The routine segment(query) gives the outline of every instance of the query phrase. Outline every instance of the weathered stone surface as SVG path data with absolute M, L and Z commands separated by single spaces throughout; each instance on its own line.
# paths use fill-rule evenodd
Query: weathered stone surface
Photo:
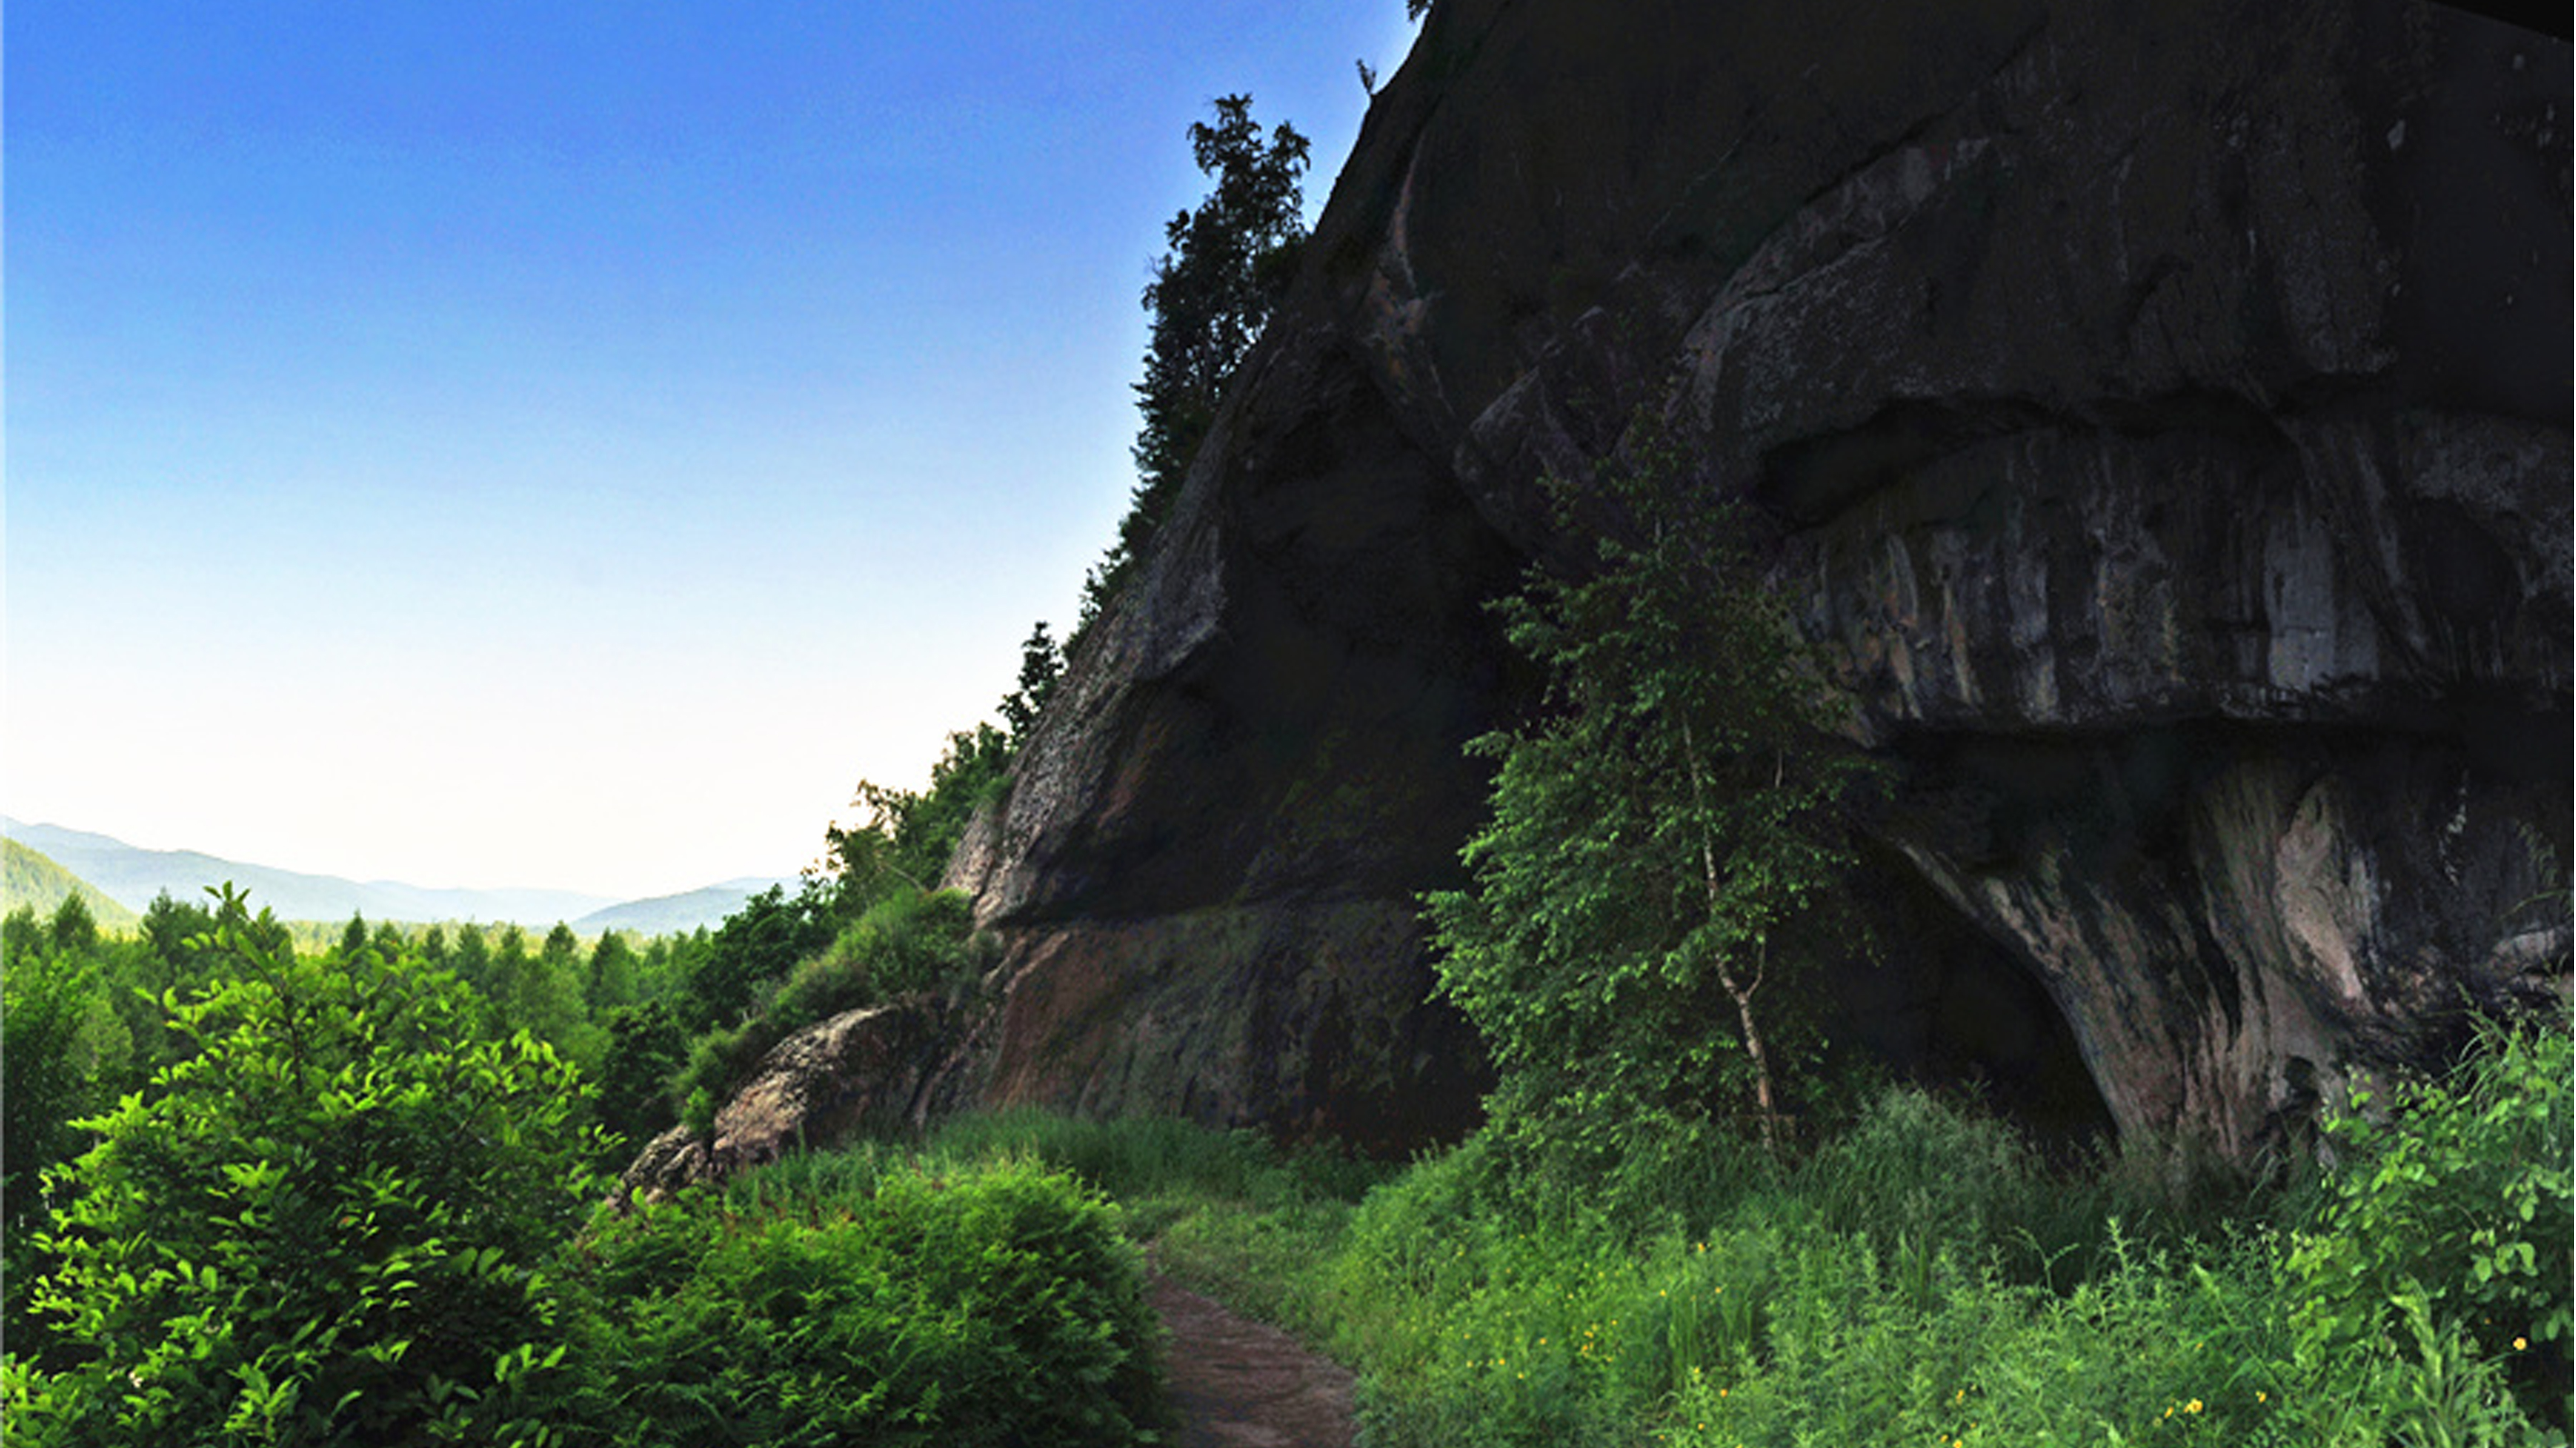
M 898 1132 L 921 1126 L 939 1067 L 955 1050 L 956 1008 L 945 1000 L 921 999 L 845 1012 L 800 1031 L 774 1046 L 751 1079 L 717 1112 L 711 1133 L 678 1125 L 650 1142 L 621 1176 L 621 1193 L 650 1196 L 723 1179 L 735 1172 L 774 1161 L 791 1149 L 835 1144 L 856 1135 Z
M 1445 0 L 1376 102 L 1309 249 L 1304 275 L 1200 455 L 1163 541 L 1076 662 L 1001 808 L 980 822 L 953 875 L 1011 943 L 1005 997 L 955 1081 L 978 1099 L 1163 1106 L 1280 1128 L 1383 1113 L 1419 1130 L 1471 1095 L 1475 1065 L 1403 922 L 1418 890 L 1448 881 L 1483 785 L 1456 745 L 1521 705 L 1526 690 L 1478 606 L 1556 536 L 1534 479 L 1587 477 L 1646 404 L 1687 443 L 1697 488 L 1756 501 L 1775 526 L 1772 575 L 1853 700 L 1852 739 L 1900 764 L 1902 798 L 1876 830 L 1884 853 L 2047 991 L 2123 1129 L 2193 1129 L 2246 1157 L 2275 1144 L 2339 1078 L 2442 1049 L 2453 1003 L 2565 988 L 2566 925 L 2521 906 L 2569 837 L 2569 54 L 2564 44 L 2429 4 L 2108 6 L 2029 0 L 1726 7 L 1635 0 Z

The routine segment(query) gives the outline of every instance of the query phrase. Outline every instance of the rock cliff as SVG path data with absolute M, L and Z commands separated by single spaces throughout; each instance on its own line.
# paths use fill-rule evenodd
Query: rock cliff
M 999 1001 L 941 1077 L 942 1099 L 1147 1108 L 1401 1144 L 1459 1128 L 1482 1084 L 1473 1035 L 1428 997 L 1415 895 L 1451 880 L 1484 785 L 1458 746 L 1523 704 L 1529 687 L 1481 606 L 1552 542 L 1534 479 L 1588 477 L 1642 403 L 1686 442 L 1707 496 L 1752 498 L 1777 531 L 1771 577 L 1853 700 L 1852 739 L 1895 763 L 1902 785 L 1869 850 L 1903 929 L 1843 991 L 1855 1030 L 1927 1059 L 1997 1010 L 2017 1021 L 1979 1063 L 2046 1074 L 2045 1039 L 2062 1042 L 2122 1130 L 2192 1130 L 2243 1158 L 2278 1144 L 2339 1081 L 2446 1049 L 2459 1003 L 2565 990 L 2567 913 L 2527 904 L 2568 849 L 2571 617 L 2568 47 L 2440 5 L 2187 0 L 2147 7 L 2003 0 L 1727 5 L 1661 0 L 1441 0 L 1406 65 L 1380 90 L 1273 329 L 1243 370 L 1156 549 L 1086 642 L 997 807 L 975 824 L 951 874 L 1009 946 Z

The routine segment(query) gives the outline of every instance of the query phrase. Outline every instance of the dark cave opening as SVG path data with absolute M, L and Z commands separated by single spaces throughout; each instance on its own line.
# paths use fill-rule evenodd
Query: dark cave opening
M 1901 858 L 1873 850 L 1863 861 L 1865 918 L 1819 993 L 1821 1034 L 1829 1070 L 1881 1073 L 1946 1096 L 1969 1099 L 2016 1126 L 2051 1157 L 2075 1158 L 2116 1138 L 2116 1125 L 2063 1013 L 2031 972 L 1924 882 Z

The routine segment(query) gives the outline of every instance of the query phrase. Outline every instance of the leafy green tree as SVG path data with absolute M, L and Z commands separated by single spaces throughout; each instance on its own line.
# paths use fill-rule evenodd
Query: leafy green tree
M 595 1018 L 604 1018 L 616 1008 L 633 1004 L 640 998 L 638 993 L 639 975 L 644 963 L 624 937 L 616 931 L 604 931 L 590 955 L 584 993 L 585 1004 Z
M 368 948 L 370 937 L 369 930 L 361 912 L 354 913 L 343 929 L 338 944 L 339 951 L 343 957 L 353 957 Z
M 165 891 L 156 896 L 142 916 L 140 934 L 161 968 L 161 984 L 174 987 L 180 979 L 192 972 L 197 942 L 211 935 L 216 924 L 213 912 L 201 905 L 178 902 Z
M 1628 464 L 1606 463 L 1588 493 L 1549 483 L 1565 536 L 1589 539 L 1589 557 L 1569 573 L 1533 569 L 1523 590 L 1498 604 L 1511 641 L 1546 670 L 1547 705 L 1531 723 L 1478 738 L 1471 752 L 1497 761 L 1490 820 L 1463 849 L 1473 888 L 1428 896 L 1442 988 L 1481 1029 L 1501 1075 L 1494 1114 L 1601 1161 L 1626 1149 L 1637 1129 L 1685 1131 L 1747 1115 L 1775 1145 L 1784 1103 L 1772 1016 L 1798 960 L 1776 946 L 1790 924 L 1819 900 L 1841 868 L 1835 809 L 1862 766 L 1826 745 L 1824 705 L 1775 600 L 1762 589 L 1733 509 L 1681 494 L 1681 460 L 1652 426 L 1640 423 Z
M 578 939 L 567 924 L 554 925 L 534 956 L 512 960 L 506 996 L 495 1003 L 506 1027 L 527 1030 L 587 1071 L 597 1070 L 606 1046 L 605 1030 L 593 1025 L 585 999 L 588 971 Z
M 683 1022 L 694 1034 L 733 1026 L 760 1004 L 765 987 L 785 977 L 798 961 L 830 944 L 834 930 L 817 893 L 809 890 L 791 899 L 778 885 L 757 894 L 727 918 L 689 968 L 681 1008 Z
M 1155 263 L 1142 300 L 1153 319 L 1143 377 L 1135 386 L 1143 423 L 1132 452 L 1141 477 L 1115 543 L 1087 580 L 1083 616 L 1085 627 L 1120 586 L 1165 520 L 1238 365 L 1261 333 L 1292 275 L 1304 238 L 1301 179 L 1309 163 L 1307 139 L 1284 122 L 1265 135 L 1251 116 L 1249 95 L 1231 95 L 1214 100 L 1215 123 L 1195 122 L 1188 128 L 1195 163 L 1216 185 L 1195 210 L 1180 212 L 1165 226 L 1169 251 Z
M 492 994 L 494 983 L 494 968 L 489 944 L 479 924 L 468 923 L 460 927 L 451 960 L 452 968 L 474 992 L 488 1000 Z
M 244 968 L 171 1009 L 201 1050 L 88 1124 L 99 1143 L 58 1175 L 66 1203 L 40 1244 L 59 1260 L 33 1294 L 69 1364 L 43 1367 L 13 1352 L 5 1381 L 12 1442 L 47 1444 L 179 1442 L 354 1444 L 538 1440 L 537 1417 L 563 1355 L 548 1261 L 589 1208 L 598 1138 L 576 1126 L 583 1087 L 547 1047 L 522 1033 L 505 1040 L 481 1034 L 474 1002 L 454 976 L 369 950 L 350 960 L 301 959 L 265 940 L 227 890 L 216 942 Z
M 0 1314 L 0 1332 L 14 1343 L 33 1325 L 27 1311 L 29 1280 L 47 1260 L 31 1239 L 49 1204 L 41 1175 L 72 1155 L 81 1139 L 73 1123 L 110 1097 L 128 1041 L 107 989 L 109 962 L 93 932 L 85 939 L 78 930 L 57 932 L 42 927 L 32 908 L 22 907 L 0 925 L 0 1288 L 5 1288 L 5 1314 Z M 68 937 L 74 949 L 56 944 Z
M 672 1078 L 689 1059 L 689 1035 L 670 1003 L 659 999 L 612 1008 L 605 1021 L 608 1038 L 599 1084 L 598 1113 L 602 1126 L 622 1137 L 630 1149 L 639 1146 L 677 1122 L 677 1111 L 669 1090 Z
M 48 924 L 52 947 L 58 952 L 87 955 L 97 948 L 100 936 L 94 916 L 78 892 L 65 895 Z
M 540 958 L 567 975 L 575 972 L 580 949 L 579 938 L 568 924 L 559 921 L 549 932 L 540 949 Z

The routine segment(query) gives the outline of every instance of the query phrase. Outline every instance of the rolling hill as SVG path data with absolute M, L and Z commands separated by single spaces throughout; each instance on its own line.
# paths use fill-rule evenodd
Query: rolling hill
M 13 838 L 0 840 L 0 852 L 5 852 L 5 882 L 0 882 L 0 911 L 13 912 L 23 905 L 31 907 L 41 916 L 50 917 L 66 897 L 77 892 L 84 898 L 94 919 L 105 929 L 128 929 L 138 922 L 136 913 L 45 854 Z
M 14 889 L 19 846 L 48 861 L 127 912 L 142 911 L 159 894 L 192 901 L 210 886 L 228 882 L 249 892 L 254 904 L 291 920 L 339 921 L 358 913 L 373 921 L 426 922 L 461 920 L 516 923 L 535 928 L 570 921 L 585 929 L 620 929 L 649 934 L 678 932 L 714 925 L 770 879 L 737 880 L 677 895 L 628 902 L 565 890 L 428 888 L 395 881 L 357 881 L 232 860 L 199 852 L 143 849 L 108 836 L 54 826 L 0 819 L 12 847 L 10 870 Z

